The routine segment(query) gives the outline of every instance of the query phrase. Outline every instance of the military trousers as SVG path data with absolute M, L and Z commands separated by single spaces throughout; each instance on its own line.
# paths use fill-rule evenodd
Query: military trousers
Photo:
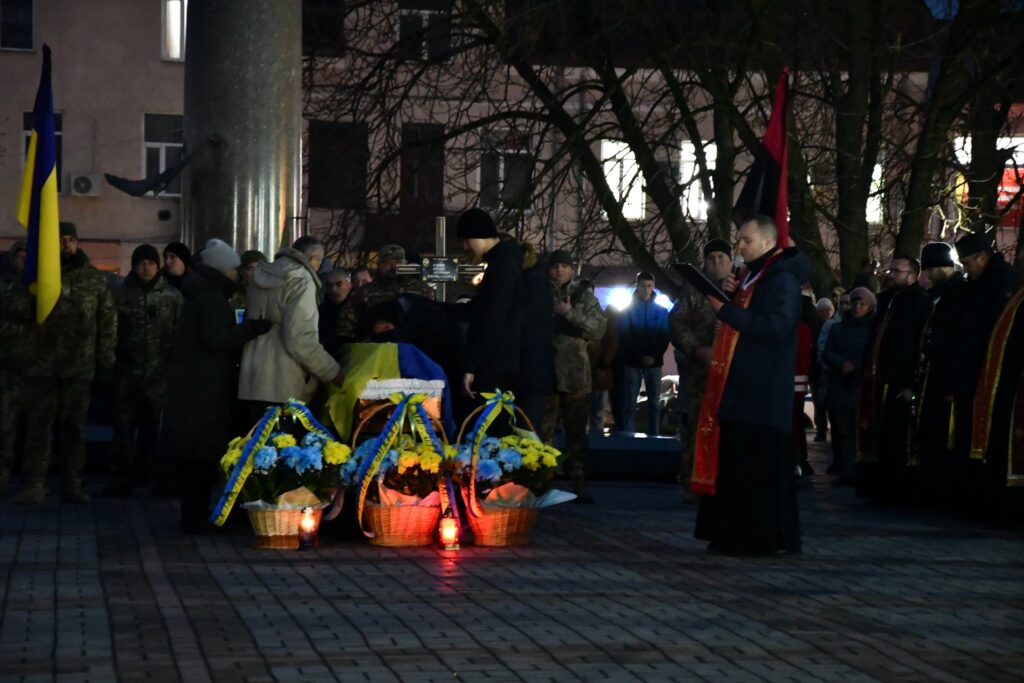
M 91 396 L 91 383 L 87 380 L 29 377 L 23 380 L 24 398 L 24 407 L 26 414 L 26 439 L 23 469 L 26 486 L 44 483 L 50 462 L 52 430 L 56 427 L 55 447 L 60 457 L 64 489 L 79 487 L 85 462 L 85 433 L 86 419 Z
M 155 479 L 172 476 L 172 463 L 160 464 L 159 437 L 165 387 L 163 381 L 156 381 L 140 376 L 124 374 L 116 377 L 113 388 L 116 411 L 114 419 L 114 436 L 111 454 L 110 469 L 111 479 L 119 483 L 132 484 L 133 470 L 148 470 L 149 476 Z
M 566 475 L 576 480 L 586 479 L 586 455 L 588 450 L 587 429 L 591 392 L 572 393 L 558 392 L 547 397 L 542 431 L 545 442 L 550 443 L 560 418 L 565 434 L 565 449 L 563 461 L 563 470 Z
M 0 489 L 3 487 L 8 478 L 15 459 L 15 445 L 19 418 L 21 413 L 22 398 L 20 394 L 21 389 L 19 375 L 8 369 L 0 369 Z

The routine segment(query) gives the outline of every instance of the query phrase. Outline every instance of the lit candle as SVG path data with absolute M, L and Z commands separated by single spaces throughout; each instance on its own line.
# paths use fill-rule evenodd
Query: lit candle
M 302 509 L 302 516 L 299 525 L 299 550 L 313 549 L 315 540 L 317 526 L 313 511 L 309 506 Z
M 450 507 L 447 507 L 440 522 L 439 529 L 439 536 L 442 544 L 445 550 L 457 550 L 460 548 L 459 543 L 459 526 Z

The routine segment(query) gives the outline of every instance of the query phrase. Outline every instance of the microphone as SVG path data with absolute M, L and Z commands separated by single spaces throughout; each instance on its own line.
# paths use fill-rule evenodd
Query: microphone
M 738 254 L 734 256 L 733 261 L 732 276 L 738 280 L 741 272 L 745 265 L 745 260 L 742 256 Z

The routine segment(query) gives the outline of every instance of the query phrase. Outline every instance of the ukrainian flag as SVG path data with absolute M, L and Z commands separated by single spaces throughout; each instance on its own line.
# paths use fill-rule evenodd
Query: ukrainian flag
M 51 79 L 51 49 L 44 44 L 42 73 L 33 111 L 33 128 L 30 139 L 18 207 L 18 221 L 28 230 L 24 280 L 36 297 L 36 322 L 42 324 L 56 304 L 61 292 L 61 282 L 55 126 Z

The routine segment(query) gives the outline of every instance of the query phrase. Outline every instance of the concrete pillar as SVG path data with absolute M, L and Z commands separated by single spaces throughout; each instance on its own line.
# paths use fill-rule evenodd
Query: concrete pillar
M 240 252 L 254 248 L 264 252 L 270 259 L 281 244 L 289 244 L 297 235 L 301 173 L 300 147 L 301 125 L 301 3 L 297 0 L 192 0 L 187 9 L 184 129 L 186 149 L 199 151 L 187 167 L 183 181 L 183 241 L 197 249 L 213 236 L 225 240 Z

